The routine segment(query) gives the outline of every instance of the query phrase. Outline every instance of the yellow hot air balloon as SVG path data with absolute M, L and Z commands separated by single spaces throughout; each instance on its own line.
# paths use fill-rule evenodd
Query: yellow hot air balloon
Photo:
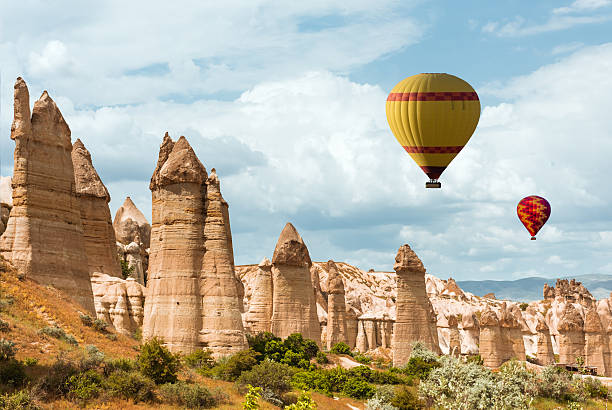
M 442 73 L 423 73 L 406 78 L 394 87 L 388 97 L 386 104 L 387 119 L 394 136 L 412 158 L 431 179 L 425 186 L 429 188 L 440 188 L 441 184 L 437 180 L 445 169 L 466 144 L 475 130 L 480 117 L 480 102 L 477 94 L 467 82 L 453 75 Z

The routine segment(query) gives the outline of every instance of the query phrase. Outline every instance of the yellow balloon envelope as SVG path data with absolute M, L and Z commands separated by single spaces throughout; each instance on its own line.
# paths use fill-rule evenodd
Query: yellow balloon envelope
M 467 82 L 453 75 L 442 73 L 423 73 L 406 78 L 397 84 L 389 94 L 386 104 L 387 119 L 393 134 L 406 151 L 429 177 L 431 181 L 425 185 L 429 187 L 441 187 L 437 179 L 466 144 L 475 130 L 480 117 L 480 102 L 477 94 Z

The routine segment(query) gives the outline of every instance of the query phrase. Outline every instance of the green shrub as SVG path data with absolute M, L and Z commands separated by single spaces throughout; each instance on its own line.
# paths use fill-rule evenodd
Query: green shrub
M 139 369 L 142 374 L 152 379 L 156 384 L 173 383 L 177 381 L 177 373 L 180 367 L 180 360 L 178 356 L 170 352 L 162 343 L 158 338 L 153 338 L 142 346 L 140 353 L 136 360 Z
M 325 354 L 321 351 L 319 351 L 316 356 L 316 359 L 317 363 L 322 364 L 328 364 L 329 362 L 329 360 Z
M 61 357 L 59 357 L 51 366 L 43 377 L 37 382 L 37 388 L 42 392 L 44 396 L 57 397 L 63 397 L 68 391 L 68 381 L 70 377 L 78 373 L 79 371 L 77 367 L 73 362 L 66 360 Z
M 23 364 L 27 367 L 31 367 L 37 365 L 38 363 L 38 359 L 29 357 L 28 357 L 23 360 Z
M 93 322 L 92 327 L 96 330 L 100 332 L 106 332 L 109 325 L 103 320 L 99 319 L 95 319 Z
M 353 352 L 352 354 L 350 347 L 347 344 L 343 342 L 339 342 L 332 346 L 331 350 L 330 348 L 330 353 L 335 354 L 343 354 L 351 356 L 353 356 Z
M 3 395 L 0 395 L 0 408 L 6 410 L 40 410 L 40 408 L 35 402 L 28 391 L 22 390 L 11 394 L 7 393 Z
M 116 334 L 112 333 L 106 333 L 105 336 L 108 339 L 112 341 L 116 341 L 118 338 Z
M 286 349 L 292 351 L 296 353 L 304 353 L 308 360 L 316 356 L 316 355 L 319 350 L 318 345 L 313 341 L 309 339 L 304 339 L 300 333 L 293 333 L 287 337 L 283 343 Z
M 603 385 L 599 379 L 592 377 L 586 377 L 578 379 L 580 380 L 575 384 L 575 388 L 583 394 L 580 394 L 586 398 L 597 398 L 606 399 L 608 396 L 608 389 Z
M 134 361 L 128 358 L 119 358 L 105 361 L 103 368 L 104 374 L 107 378 L 111 374 L 116 371 L 122 371 L 129 372 L 136 369 L 137 365 Z
M 412 349 L 410 358 L 422 359 L 421 360 L 427 363 L 432 363 L 438 360 L 439 356 L 425 346 L 425 344 L 419 341 L 417 341 L 412 343 Z
M 142 340 L 142 328 L 140 327 L 133 332 L 132 337 L 134 339 L 140 341 Z
M 366 355 L 364 355 L 359 353 L 354 355 L 354 360 L 360 363 L 365 364 L 369 364 L 372 362 L 372 358 Z
M 374 396 L 367 401 L 365 406 L 365 410 L 398 410 L 398 408 L 390 404 L 395 394 L 395 389 L 391 386 L 380 386 L 376 388 Z
M 128 262 L 124 259 L 120 259 L 121 268 L 122 272 L 123 279 L 126 279 L 133 274 L 134 270 L 134 266 L 130 266 Z
M 183 357 L 183 360 L 187 366 L 198 369 L 203 368 L 209 369 L 213 367 L 215 363 L 212 355 L 212 351 L 208 349 L 207 350 L 199 349 L 192 353 Z
M 225 357 L 218 361 L 217 365 L 208 372 L 205 372 L 216 378 L 228 381 L 236 381 L 240 377 L 241 373 L 251 370 L 257 363 L 255 351 L 249 349 L 249 350 L 240 351 L 230 356 Z
M 40 333 L 57 339 L 62 340 L 72 345 L 78 345 L 78 343 L 74 337 L 74 336 L 65 333 L 63 329 L 56 326 L 48 326 L 43 328 L 39 331 Z
M 475 354 L 477 355 L 471 355 L 467 357 L 466 362 L 469 363 L 473 363 L 479 365 L 484 365 L 484 362 L 480 354 Z
M 125 399 L 131 399 L 135 402 L 151 401 L 154 397 L 155 382 L 137 371 L 127 371 L 119 370 L 112 373 L 108 378 L 106 382 L 106 386 L 111 395 Z
M 265 354 L 266 350 L 266 346 L 269 342 L 273 341 L 278 342 L 282 342 L 282 339 L 275 336 L 269 332 L 261 332 L 253 336 L 247 334 L 247 340 L 250 348 L 254 351 L 263 355 Z
M 344 384 L 342 388 L 342 393 L 352 398 L 359 399 L 368 399 L 372 397 L 375 392 L 375 388 L 362 379 L 354 378 L 349 378 Z
M 244 388 L 249 385 L 253 386 L 260 387 L 265 391 L 271 391 L 279 400 L 282 394 L 291 390 L 291 378 L 296 371 L 288 365 L 267 360 L 255 366 L 250 370 L 243 372 L 237 380 L 238 385 Z
M 7 361 L 0 362 L 0 384 L 18 387 L 23 385 L 27 378 L 25 371 L 24 365 L 20 362 L 14 359 L 11 359 Z
M 205 386 L 197 384 L 191 384 L 181 381 L 171 384 L 170 383 L 161 385 L 159 391 L 163 401 L 172 404 L 177 404 L 185 407 L 189 409 L 195 409 L 208 408 L 216 406 L 217 402 L 209 390 Z
M 86 401 L 96 397 L 99 395 L 102 389 L 103 380 L 102 376 L 93 370 L 89 370 L 82 373 L 78 373 L 70 377 L 67 382 L 68 388 L 68 395 L 72 400 L 77 399 L 82 401 Z
M 0 332 L 5 333 L 10 331 L 10 324 L 7 322 L 1 319 L 0 320 Z
M 521 303 L 519 306 L 522 311 L 525 311 L 529 305 L 528 303 Z
M 9 340 L 5 339 L 0 339 L 0 361 L 6 361 L 10 360 L 14 358 L 16 353 L 15 343 Z
M 80 314 L 79 316 L 81 321 L 83 325 L 90 327 L 93 326 L 93 321 L 92 317 L 87 314 Z
M 317 408 L 316 404 L 311 397 L 309 393 L 303 391 L 298 398 L 296 403 L 285 407 L 286 410 L 316 410 Z
M 258 402 L 261 397 L 261 387 L 254 387 L 249 384 L 248 389 L 245 398 L 245 402 L 241 404 L 244 410 L 256 410 L 260 408 Z
M 572 399 L 572 389 L 573 375 L 564 369 L 554 366 L 546 366 L 537 377 L 538 396 L 549 398 L 559 401 L 567 401 Z
M 424 361 L 421 357 L 411 357 L 406 365 L 402 368 L 402 372 L 407 375 L 416 377 L 422 380 L 427 378 L 433 369 L 440 366 L 440 365 L 437 361 L 429 362 Z
M 104 361 L 105 357 L 104 353 L 99 350 L 95 345 L 87 345 L 85 349 L 85 357 L 81 360 L 80 365 L 81 370 L 85 371 L 88 370 L 98 368 L 103 361 Z
M 394 395 L 390 402 L 393 407 L 402 410 L 415 410 L 424 408 L 424 406 L 418 399 L 410 390 L 403 386 L 396 390 Z

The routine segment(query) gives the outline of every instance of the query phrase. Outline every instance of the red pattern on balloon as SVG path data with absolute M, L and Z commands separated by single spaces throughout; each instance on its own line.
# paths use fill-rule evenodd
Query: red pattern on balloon
M 519 218 L 525 227 L 533 238 L 547 221 L 551 212 L 551 208 L 549 202 L 545 199 L 536 195 L 532 195 L 524 198 L 520 201 L 517 207 L 517 213 Z

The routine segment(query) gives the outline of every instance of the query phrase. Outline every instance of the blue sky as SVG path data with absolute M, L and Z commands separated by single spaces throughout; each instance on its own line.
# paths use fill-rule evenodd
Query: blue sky
M 330 1 L 294 2 L 268 1 L 184 2 L 179 6 L 162 2 L 64 2 L 63 8 L 28 0 L 0 3 L 0 175 L 11 175 L 13 142 L 9 138 L 12 115 L 12 83 L 18 75 L 27 79 L 33 102 L 45 88 L 57 102 L 71 128 L 74 139 L 81 138 L 91 152 L 94 164 L 110 191 L 112 213 L 129 194 L 147 216 L 151 209 L 148 185 L 163 134 L 185 135 L 208 170 L 216 167 L 230 211 L 237 264 L 254 263 L 271 254 L 284 222 L 292 221 L 303 236 L 314 259 L 346 261 L 367 269 L 391 269 L 397 247 L 406 242 L 415 248 L 431 274 L 460 279 L 499 279 L 612 272 L 612 191 L 607 180 L 612 122 L 612 0 L 544 1 Z M 449 72 L 473 84 L 484 105 L 480 123 L 472 139 L 442 177 L 443 190 L 424 190 L 425 176 L 399 146 L 387 127 L 384 109 L 386 94 L 401 79 L 420 72 Z M 535 243 L 516 218 L 516 202 L 530 193 L 545 196 L 552 204 L 552 216 Z

